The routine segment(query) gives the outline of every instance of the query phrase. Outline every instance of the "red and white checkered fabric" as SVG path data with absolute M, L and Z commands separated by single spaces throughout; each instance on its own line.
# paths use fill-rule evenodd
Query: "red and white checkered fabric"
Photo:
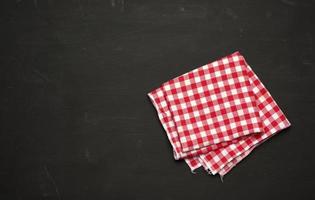
M 278 106 L 265 87 L 252 70 L 243 57 L 239 52 L 235 53 L 203 66 L 170 80 L 148 94 L 157 111 L 160 120 L 167 134 L 169 140 L 173 148 L 175 159 L 184 159 L 192 170 L 202 166 L 214 175 L 218 173 L 222 176 L 229 172 L 233 167 L 250 153 L 254 148 L 273 135 L 281 130 L 290 126 L 290 123 Z

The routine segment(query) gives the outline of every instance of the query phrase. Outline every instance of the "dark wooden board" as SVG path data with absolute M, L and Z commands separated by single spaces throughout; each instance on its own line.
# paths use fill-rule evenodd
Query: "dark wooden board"
M 0 115 L 0 199 L 57 199 L 61 200 L 100 199 L 157 199 L 161 200 L 182 199 L 314 199 L 315 159 L 314 153 L 315 133 L 314 113 L 315 109 L 314 78 L 315 71 L 314 38 L 315 26 L 314 1 L 283 0 L 279 1 L 192 1 L 176 0 L 172 1 L 134 0 L 71 0 L 67 1 L 47 0 L 20 0 L 4 1 L 0 2 L 0 39 L 1 43 L 0 60 Z M 218 176 L 210 176 L 201 170 L 195 175 L 191 174 L 185 162 L 173 160 L 171 147 L 159 122 L 155 110 L 146 94 L 167 80 L 228 54 L 240 51 L 271 93 L 291 122 L 292 127 L 263 144 L 228 174 L 222 184 Z

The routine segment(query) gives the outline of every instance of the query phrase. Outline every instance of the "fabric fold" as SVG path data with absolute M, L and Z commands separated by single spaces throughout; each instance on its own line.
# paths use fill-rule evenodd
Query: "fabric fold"
M 248 155 L 252 150 L 278 132 L 290 126 L 290 123 L 266 88 L 239 52 L 236 52 L 218 60 L 195 69 L 164 83 L 158 88 L 148 94 L 157 112 L 162 125 L 172 146 L 175 159 L 184 159 L 192 171 L 201 166 L 212 174 L 218 174 L 222 176 L 229 172 L 234 166 Z

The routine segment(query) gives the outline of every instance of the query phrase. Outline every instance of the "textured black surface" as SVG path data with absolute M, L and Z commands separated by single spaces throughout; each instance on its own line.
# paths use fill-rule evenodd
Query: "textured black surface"
M 47 0 L 1 1 L 0 58 L 0 107 L 1 111 L 0 130 L 0 199 L 57 199 L 61 200 L 100 199 L 240 199 L 309 199 L 314 198 L 315 137 L 314 114 L 315 109 L 314 80 L 315 66 L 314 43 L 314 1 L 283 0 L 279 1 L 196 1 L 76 0 L 67 1 Z M 174 161 L 170 145 L 159 122 L 155 111 L 146 94 L 165 81 L 237 50 L 241 52 L 266 86 L 291 122 L 293 126 L 262 145 L 228 174 L 222 184 L 218 177 L 209 176 L 201 170 L 194 176 L 183 161 Z

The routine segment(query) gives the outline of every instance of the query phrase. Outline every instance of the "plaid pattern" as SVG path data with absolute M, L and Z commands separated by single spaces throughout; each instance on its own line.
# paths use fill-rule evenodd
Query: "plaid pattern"
M 290 126 L 290 123 L 285 116 L 267 90 L 246 62 L 244 58 L 239 52 L 236 52 L 219 60 L 203 66 L 170 80 L 148 94 L 157 111 L 160 120 L 166 132 L 174 151 L 174 155 L 175 159 L 184 159 L 188 165 L 192 170 L 202 166 L 213 174 L 219 174 L 223 176 L 245 157 L 258 145 L 279 131 Z

